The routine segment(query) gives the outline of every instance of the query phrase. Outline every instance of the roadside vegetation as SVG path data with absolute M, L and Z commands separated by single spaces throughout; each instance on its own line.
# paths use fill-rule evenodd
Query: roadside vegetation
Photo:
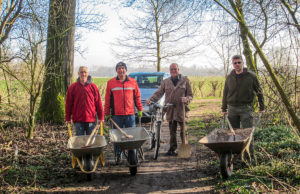
M 259 126 L 254 133 L 255 145 L 255 158 L 251 165 L 239 159 L 233 163 L 233 174 L 229 179 L 223 180 L 220 173 L 220 162 L 216 153 L 207 148 L 203 145 L 198 145 L 204 150 L 202 154 L 198 156 L 198 160 L 202 163 L 205 157 L 210 157 L 211 161 L 206 164 L 207 166 L 206 173 L 211 174 L 215 177 L 214 181 L 217 192 L 226 193 L 271 193 L 275 192 L 279 193 L 284 192 L 294 192 L 299 191 L 300 173 L 300 143 L 299 138 L 295 136 L 294 131 L 288 126 L 284 125 Z M 190 139 L 190 143 L 195 143 L 203 137 L 210 133 L 214 128 L 221 128 L 222 119 L 219 114 L 203 113 L 205 116 L 198 118 L 193 118 L 188 122 Z M 203 169 L 199 169 L 198 170 L 203 171 Z

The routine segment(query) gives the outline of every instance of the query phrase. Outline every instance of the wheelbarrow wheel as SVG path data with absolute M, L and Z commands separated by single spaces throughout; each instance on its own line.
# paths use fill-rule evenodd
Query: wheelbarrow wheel
M 91 171 L 92 170 L 91 157 L 92 156 L 86 156 L 85 159 L 86 167 L 86 171 Z M 92 180 L 92 175 L 93 174 L 89 173 L 87 175 L 87 180 L 90 181 Z
M 232 175 L 233 165 L 231 160 L 232 158 L 232 154 L 230 153 L 222 153 L 220 157 L 220 164 L 221 174 L 223 178 L 223 179 L 227 179 L 228 178 Z
M 136 151 L 134 150 L 128 150 L 128 162 L 130 166 L 129 168 L 131 176 L 135 176 L 137 172 L 137 158 Z

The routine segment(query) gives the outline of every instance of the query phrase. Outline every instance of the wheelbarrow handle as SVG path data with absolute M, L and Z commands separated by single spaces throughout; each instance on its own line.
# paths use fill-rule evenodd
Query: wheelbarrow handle
M 255 125 L 254 128 L 256 128 L 260 122 L 261 121 L 262 113 L 260 112 L 259 114 Z

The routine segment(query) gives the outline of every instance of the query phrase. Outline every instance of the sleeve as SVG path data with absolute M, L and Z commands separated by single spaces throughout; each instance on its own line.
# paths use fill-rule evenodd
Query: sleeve
M 138 110 L 138 111 L 142 111 L 143 110 L 143 106 L 141 102 L 141 94 L 137 83 L 135 81 L 135 103 Z
M 186 96 L 188 100 L 187 103 L 188 104 L 192 101 L 193 97 L 193 94 L 191 86 L 190 81 L 191 80 L 187 79 L 186 90 Z
M 165 81 L 163 81 L 158 89 L 149 99 L 151 101 L 156 102 L 164 95 L 165 91 Z
M 225 85 L 223 91 L 222 106 L 222 112 L 227 112 L 227 100 L 228 86 L 227 80 L 226 78 Z
M 256 76 L 255 75 L 254 82 L 254 91 L 255 91 L 258 98 L 259 106 L 259 110 L 262 111 L 265 109 L 264 104 L 264 99 L 261 87 L 260 86 L 259 82 Z
M 105 101 L 104 112 L 105 116 L 110 115 L 110 98 L 111 94 L 110 85 L 110 81 L 107 82 L 105 97 Z
M 98 117 L 98 120 L 103 121 L 104 119 L 104 115 L 102 102 L 101 97 L 99 91 L 99 90 L 96 85 L 94 85 L 96 93 L 95 91 L 95 104 Z
M 73 95 L 72 97 L 73 86 L 70 86 L 67 92 L 66 100 L 65 109 L 65 121 L 70 121 L 71 119 L 72 110 L 73 106 Z

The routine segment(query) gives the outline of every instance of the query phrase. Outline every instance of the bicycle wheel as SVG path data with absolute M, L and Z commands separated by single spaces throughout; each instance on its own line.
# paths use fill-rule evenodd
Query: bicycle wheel
M 152 121 L 150 128 L 151 128 L 150 133 L 150 141 L 149 150 L 153 150 L 151 149 L 155 148 L 155 140 L 156 142 L 155 136 L 156 122 L 155 120 L 153 123 Z
M 159 122 L 157 122 L 157 126 L 155 128 L 156 132 L 155 130 L 155 146 L 154 155 L 154 159 L 155 161 L 158 157 L 160 145 L 160 139 L 161 123 Z

